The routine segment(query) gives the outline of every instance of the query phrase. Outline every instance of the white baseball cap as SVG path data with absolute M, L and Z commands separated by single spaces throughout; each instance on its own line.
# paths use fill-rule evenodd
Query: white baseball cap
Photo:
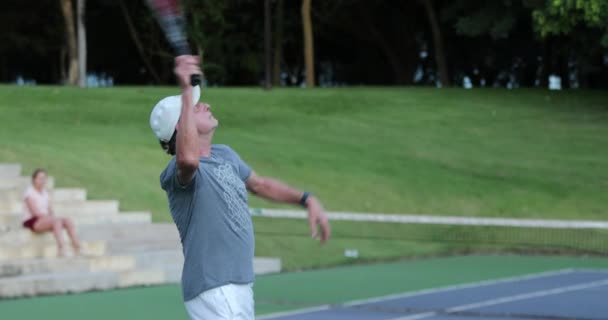
M 180 116 L 181 112 L 181 95 L 174 96 L 169 96 L 162 99 L 156 104 L 151 113 L 150 118 L 150 125 L 155 135 L 162 141 L 167 142 L 171 139 Z M 200 95 L 200 88 L 198 85 L 193 88 L 193 104 L 199 103 Z

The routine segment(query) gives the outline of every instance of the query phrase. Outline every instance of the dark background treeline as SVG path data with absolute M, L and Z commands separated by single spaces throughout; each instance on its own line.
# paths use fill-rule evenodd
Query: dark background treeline
M 546 86 L 550 74 L 560 75 L 563 87 L 608 88 L 608 22 L 593 19 L 608 17 L 608 0 L 588 0 L 598 5 L 596 9 L 565 5 L 565 10 L 555 11 L 550 0 L 500 0 L 492 1 L 470 0 L 313 0 L 310 11 L 314 37 L 315 84 L 322 86 L 345 85 L 464 85 L 470 81 L 473 86 L 525 87 Z M 87 0 L 85 9 L 87 73 L 112 79 L 114 84 L 173 83 L 171 50 L 143 0 Z M 204 54 L 204 68 L 209 85 L 260 85 L 265 80 L 264 19 L 264 0 L 192 0 L 185 3 L 190 44 Z M 60 6 L 68 2 L 76 17 L 77 0 L 42 0 L 30 1 L 4 0 L 0 5 L 0 82 L 15 82 L 19 77 L 42 83 L 69 83 L 70 53 L 65 15 Z M 306 82 L 302 19 L 302 0 L 268 0 L 270 5 L 272 78 L 275 85 L 297 86 Z

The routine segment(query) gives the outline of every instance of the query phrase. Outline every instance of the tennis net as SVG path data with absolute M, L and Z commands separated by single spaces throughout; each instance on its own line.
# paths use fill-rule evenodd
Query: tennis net
M 334 237 L 360 239 L 395 240 L 426 242 L 448 243 L 457 248 L 486 248 L 548 253 L 546 252 L 603 255 L 608 255 L 608 221 L 578 221 L 556 220 L 514 219 L 467 217 L 457 217 L 410 215 L 340 213 L 328 213 L 330 221 L 338 221 L 350 224 L 348 228 L 334 228 Z M 268 209 L 255 209 L 251 211 L 254 216 L 302 219 L 306 218 L 306 212 L 299 211 Z M 273 233 L 296 236 L 307 236 L 308 235 L 278 230 L 255 230 L 268 235 Z M 380 233 L 374 230 L 368 223 L 391 224 Z M 366 222 L 357 227 L 354 222 Z

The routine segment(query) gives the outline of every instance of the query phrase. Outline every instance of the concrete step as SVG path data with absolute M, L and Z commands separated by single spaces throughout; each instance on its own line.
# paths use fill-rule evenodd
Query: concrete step
M 23 201 L 22 199 L 23 193 L 19 193 L 16 187 L 9 187 L 0 189 L 0 213 L 8 213 L 13 214 L 18 213 L 23 211 Z
M 0 163 L 0 178 L 9 178 L 18 177 L 21 175 L 21 171 L 22 169 L 20 164 L 14 163 Z
M 51 195 L 52 199 L 55 204 L 62 202 L 79 201 L 85 201 L 86 199 L 87 193 L 86 189 L 80 188 L 56 188 L 52 190 Z
M 108 254 L 131 254 L 137 252 L 141 252 L 159 250 L 181 250 L 181 244 L 179 239 L 168 240 L 166 239 L 157 239 L 151 238 L 145 239 L 133 238 L 118 238 L 114 239 L 110 237 L 92 239 L 90 236 L 84 236 L 80 230 L 78 234 L 80 240 L 89 242 L 102 241 L 105 243 L 105 249 Z M 42 245 L 55 244 L 56 242 L 52 233 L 36 234 L 24 229 L 23 231 L 12 231 L 0 235 L 0 249 L 4 246 L 30 245 Z M 69 243 L 69 239 L 65 231 L 63 234 L 64 243 Z
M 160 250 L 173 250 L 177 252 L 181 252 L 182 248 L 179 240 L 175 241 L 159 240 L 134 240 L 124 239 L 122 240 L 108 240 L 106 246 L 108 253 L 118 255 L 133 254 L 141 252 L 146 252 Z
M 4 229 L 13 230 L 17 229 L 17 227 L 21 227 L 22 222 L 22 218 L 21 214 L 5 213 L 0 213 L 0 228 Z
M 73 189 L 53 189 L 49 191 L 54 208 L 58 212 L 62 210 L 75 211 L 74 207 L 81 206 L 83 212 L 108 211 L 118 212 L 118 201 L 86 201 L 86 190 L 75 188 Z M 19 213 L 24 211 L 23 196 L 24 191 L 18 187 L 14 186 L 6 186 L 0 189 L 0 213 Z
M 66 202 L 81 202 L 86 201 L 87 196 L 87 192 L 85 189 L 75 188 L 61 188 L 57 189 L 49 189 L 48 191 L 53 203 L 54 204 Z M 0 190 L 0 201 L 14 201 L 23 202 L 23 194 L 25 190 L 22 190 L 17 186 L 4 185 Z M 2 179 L 0 176 L 0 180 Z
M 254 271 L 256 275 L 275 273 L 281 272 L 282 264 L 280 258 L 270 257 L 254 257 Z
M 135 258 L 137 268 L 152 268 L 162 270 L 164 273 L 166 283 L 178 283 L 181 281 L 181 277 L 184 260 L 184 258 L 180 247 L 179 249 L 167 250 L 150 250 L 131 253 L 131 256 Z M 281 271 L 281 262 L 280 258 L 268 257 L 255 257 L 253 262 L 255 274 L 259 275 L 263 274 L 276 273 Z
M 147 267 L 163 270 L 165 273 L 165 278 L 167 283 L 178 283 L 181 281 L 181 277 L 184 260 L 181 248 L 178 250 L 163 250 L 132 253 L 136 260 L 138 268 Z M 281 259 L 272 257 L 254 257 L 253 266 L 254 264 L 254 274 L 259 275 L 273 273 L 277 273 L 281 271 Z
M 123 271 L 134 270 L 137 266 L 137 262 L 136 258 L 132 256 L 123 255 L 121 256 L 102 256 L 98 257 L 88 258 L 89 266 L 89 271 L 93 272 L 102 271 Z
M 181 249 L 179 250 L 164 250 L 150 251 L 135 253 L 131 256 L 135 257 L 137 267 L 142 267 L 147 266 L 155 268 L 164 268 L 172 265 L 181 267 L 183 266 L 184 258 Z M 254 257 L 254 270 L 256 274 L 262 274 L 280 272 L 281 268 L 281 259 L 273 257 Z
M 26 275 L 4 278 L 0 278 L 0 298 L 11 298 L 55 294 L 77 293 L 96 290 L 106 290 L 114 288 L 121 288 L 134 286 L 155 285 L 165 283 L 164 274 L 161 270 L 147 269 L 141 269 L 118 272 L 105 271 L 101 272 L 79 272 L 49 273 Z
M 149 251 L 133 253 L 131 256 L 135 258 L 137 267 L 142 268 L 146 267 L 161 270 L 164 272 L 165 283 L 178 283 L 181 281 L 181 277 L 184 259 L 182 252 L 181 249 L 163 250 L 149 250 Z
M 15 187 L 19 192 L 23 193 L 28 186 L 31 185 L 31 177 L 27 176 L 20 176 L 16 177 L 6 177 L 0 178 L 0 189 L 12 188 Z M 47 177 L 47 184 L 46 186 L 48 190 L 52 190 L 55 184 L 53 175 L 52 176 Z
M 120 212 L 119 214 L 109 215 L 104 218 L 98 220 L 100 221 L 95 220 L 95 216 L 88 220 L 82 219 L 81 225 L 91 225 L 100 223 L 113 224 L 117 224 L 119 225 L 127 223 L 141 224 L 144 223 L 151 223 L 152 220 L 150 212 L 138 212 L 134 211 L 132 212 Z
M 165 274 L 164 270 L 154 269 L 136 269 L 119 273 L 119 277 L 118 287 L 123 288 L 127 287 L 140 286 L 158 285 L 166 283 Z
M 0 278 L 12 277 L 30 274 L 58 272 L 81 272 L 88 271 L 88 263 L 85 259 L 71 258 L 32 258 L 28 259 L 15 259 L 0 261 Z
M 38 258 L 52 258 L 57 257 L 57 247 L 55 243 L 24 243 L 26 244 L 9 245 L 3 244 L 0 253 L 0 261 L 7 260 Z M 104 255 L 106 251 L 106 244 L 102 241 L 96 241 L 92 242 L 83 242 L 82 245 L 81 251 L 83 255 L 91 257 Z M 69 243 L 65 243 L 65 253 L 68 257 L 73 256 L 72 248 Z
M 107 224 L 77 225 L 77 234 L 81 240 L 86 241 L 104 240 L 111 242 L 121 243 L 121 241 L 128 241 L 143 242 L 147 241 L 181 243 L 175 225 L 166 223 L 136 223 L 114 224 Z M 29 242 L 54 242 L 54 238 L 51 233 L 37 234 L 30 231 L 24 228 L 20 227 L 13 230 L 9 230 L 5 232 L 0 232 L 0 245 Z M 67 242 L 67 235 L 64 231 L 64 238 Z
M 180 241 L 178 232 L 176 226 L 172 223 L 135 223 L 119 225 L 117 224 L 111 225 L 85 226 L 79 227 L 79 232 L 83 239 L 117 240 L 126 239 L 134 240 L 138 239 L 142 240 L 151 239 L 179 242 Z
M 142 223 L 151 223 L 151 215 L 147 212 L 121 212 L 123 213 L 87 214 L 57 214 L 60 217 L 70 218 L 76 226 L 78 228 L 87 225 L 110 224 L 119 224 Z M 13 214 L 0 214 L 0 229 L 4 229 L 17 230 L 22 229 L 22 216 Z
M 115 272 L 67 272 L 65 273 L 53 273 L 25 275 L 0 279 L 0 297 L 5 298 L 28 297 L 42 295 L 75 293 L 96 290 L 105 290 L 117 287 L 119 280 L 119 274 Z
M 168 224 L 162 224 L 134 222 L 135 223 L 123 223 L 117 224 L 113 223 L 101 224 L 86 224 L 76 225 L 78 237 L 83 241 L 91 241 L 104 240 L 113 247 L 128 247 L 125 243 L 134 243 L 134 246 L 149 244 L 148 247 L 154 247 L 154 243 L 162 242 L 160 248 L 167 248 L 167 245 L 162 245 L 163 242 L 172 244 L 168 247 L 172 249 L 180 245 L 180 240 L 174 225 Z M 28 243 L 28 242 L 43 243 L 55 243 L 52 233 L 37 234 L 19 226 L 0 233 L 0 247 L 4 245 Z M 64 241 L 68 241 L 67 233 L 63 232 Z
M 20 228 L 15 230 L 10 230 L 6 232 L 0 233 L 0 246 L 6 245 L 17 244 L 30 243 L 28 242 L 36 243 L 55 242 L 52 233 L 37 234 L 30 231 L 24 228 Z
M 83 214 L 115 214 L 119 212 L 119 202 L 114 200 L 92 200 L 88 201 L 75 201 L 57 202 L 53 204 L 54 213 L 58 216 L 69 216 Z
M 5 277 L 11 277 L 30 274 L 51 273 L 82 272 L 115 271 L 126 271 L 135 269 L 136 265 L 136 258 L 132 256 L 111 256 L 85 257 L 79 256 L 78 257 L 50 258 L 12 259 L 13 260 L 0 261 L 0 278 Z

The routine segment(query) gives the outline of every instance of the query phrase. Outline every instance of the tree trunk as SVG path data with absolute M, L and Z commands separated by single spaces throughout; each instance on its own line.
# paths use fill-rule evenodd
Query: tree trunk
M 61 7 L 66 29 L 66 40 L 68 60 L 68 71 L 67 84 L 72 85 L 77 85 L 78 69 L 78 59 L 77 44 L 75 28 L 74 14 L 71 0 L 61 0 Z
M 443 41 L 441 31 L 438 20 L 436 16 L 432 1 L 434 0 L 422 0 L 423 4 L 426 10 L 427 15 L 429 23 L 431 27 L 435 51 L 435 59 L 439 76 L 442 86 L 447 87 L 451 85 L 449 76 L 448 71 L 446 58 L 443 46 Z
M 86 87 L 86 80 L 87 66 L 86 68 L 87 48 L 86 35 L 85 10 L 86 0 L 77 0 L 78 38 L 78 52 L 79 72 L 78 83 L 81 88 Z
M 204 65 L 204 52 L 203 48 L 199 45 L 197 43 L 197 49 L 199 60 L 200 67 Z
M 301 11 L 304 35 L 304 53 L 306 73 L 306 79 L 307 87 L 313 88 L 315 85 L 314 60 L 314 49 L 313 34 L 311 16 L 311 0 L 303 0 L 302 3 Z
M 159 75 L 153 67 L 149 59 L 144 50 L 138 34 L 131 19 L 131 17 L 124 2 L 124 0 L 120 0 L 119 3 L 121 10 L 123 16 L 127 24 L 128 29 L 131 37 L 135 45 L 140 57 L 146 66 L 152 77 L 155 83 L 160 83 L 161 81 Z M 201 64 L 202 66 L 202 59 Z
M 271 37 L 271 11 L 270 0 L 264 0 L 264 43 L 265 65 L 265 76 L 264 87 L 267 91 L 272 88 L 272 83 L 271 79 L 272 71 L 272 66 Z
M 283 31 L 283 0 L 278 0 L 276 11 L 275 34 L 275 38 L 273 70 L 273 86 L 280 86 L 281 68 L 282 53 Z
M 561 78 L 561 81 L 562 89 L 570 89 L 571 87 L 570 78 L 570 74 L 568 65 L 569 61 L 569 56 L 567 52 L 563 52 L 565 53 L 560 53 L 560 55 L 558 59 L 558 73 Z
M 370 39 L 375 43 L 385 57 L 392 70 L 395 83 L 402 85 L 407 83 L 411 74 L 407 73 L 402 62 L 402 56 L 392 47 L 387 39 L 370 18 L 364 8 L 359 7 L 359 20 L 361 24 L 370 35 Z
M 59 53 L 59 76 L 60 78 L 59 83 L 64 82 L 67 77 L 66 70 L 66 65 L 65 65 L 67 53 L 66 47 L 67 46 L 63 45 L 60 50 Z

